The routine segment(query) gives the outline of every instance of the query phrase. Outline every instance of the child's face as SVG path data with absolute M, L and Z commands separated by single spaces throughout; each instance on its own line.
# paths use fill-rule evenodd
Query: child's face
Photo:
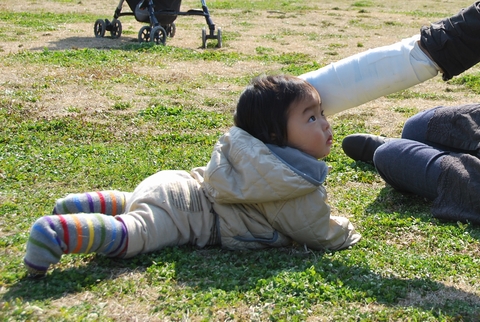
M 318 159 L 325 157 L 330 153 L 331 146 L 333 142 L 333 135 L 330 125 L 323 114 L 321 106 L 320 98 L 317 92 L 312 92 L 309 96 L 304 99 L 293 102 L 288 111 L 287 132 L 289 146 L 296 148 Z

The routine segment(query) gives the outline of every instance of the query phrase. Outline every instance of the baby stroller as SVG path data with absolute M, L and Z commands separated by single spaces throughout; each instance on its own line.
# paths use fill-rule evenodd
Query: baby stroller
M 217 34 L 215 34 L 215 25 L 210 16 L 205 0 L 201 0 L 202 10 L 198 9 L 193 9 L 183 12 L 180 11 L 181 0 L 126 0 L 132 12 L 122 12 L 122 7 L 125 0 L 120 1 L 115 11 L 114 16 L 112 21 L 99 19 L 94 23 L 94 33 L 95 37 L 100 38 L 104 37 L 106 31 L 110 32 L 112 38 L 120 38 L 122 31 L 122 25 L 119 19 L 122 16 L 133 15 L 138 22 L 148 23 L 148 26 L 144 26 L 139 30 L 138 37 L 138 42 L 151 42 L 165 45 L 167 36 L 174 37 L 176 31 L 176 27 L 174 22 L 179 15 L 193 15 L 204 16 L 209 29 L 208 33 L 204 27 L 202 30 L 202 48 L 206 48 L 207 39 L 216 39 L 218 48 L 222 48 L 222 33 L 220 28 L 217 28 Z

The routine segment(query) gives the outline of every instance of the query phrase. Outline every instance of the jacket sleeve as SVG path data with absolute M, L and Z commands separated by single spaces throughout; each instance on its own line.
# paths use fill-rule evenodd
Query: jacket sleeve
M 275 202 L 262 205 L 268 209 L 264 209 L 269 221 L 275 229 L 291 238 L 300 244 L 316 250 L 324 249 L 335 250 L 343 249 L 355 244 L 360 240 L 361 236 L 355 229 L 348 219 L 344 217 L 331 216 L 329 205 L 325 202 L 326 198 L 326 193 L 323 187 L 319 187 L 315 192 L 301 197 L 280 202 Z

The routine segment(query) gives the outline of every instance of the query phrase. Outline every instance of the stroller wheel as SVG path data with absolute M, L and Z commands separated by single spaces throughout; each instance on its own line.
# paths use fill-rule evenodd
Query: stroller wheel
M 143 26 L 139 31 L 138 36 L 138 40 L 140 43 L 143 42 L 150 42 L 151 28 L 150 26 Z
M 176 31 L 176 27 L 175 23 L 172 23 L 169 28 L 168 33 L 169 37 L 172 38 L 175 36 Z
M 222 46 L 222 31 L 220 27 L 219 27 L 217 31 L 217 48 L 221 48 Z
M 167 34 L 164 28 L 160 26 L 156 26 L 151 30 L 151 34 L 150 41 L 155 43 L 156 44 L 160 44 L 165 45 L 166 41 L 166 36 Z
M 104 20 L 100 19 L 97 19 L 94 25 L 94 34 L 96 38 L 100 38 L 104 37 L 106 29 L 106 24 Z
M 112 27 L 110 31 L 112 39 L 113 38 L 118 38 L 121 36 L 122 32 L 122 26 L 121 22 L 117 19 L 113 19 L 112 23 Z

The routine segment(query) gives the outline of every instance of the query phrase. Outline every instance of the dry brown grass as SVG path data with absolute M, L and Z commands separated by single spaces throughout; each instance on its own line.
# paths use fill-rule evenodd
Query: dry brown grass
M 225 34 L 234 33 L 238 36 L 228 40 L 220 51 L 254 55 L 257 47 L 271 48 L 276 53 L 306 53 L 321 64 L 326 64 L 367 49 L 389 44 L 417 33 L 420 26 L 430 22 L 428 18 L 404 14 L 415 10 L 424 11 L 428 8 L 433 12 L 446 15 L 457 11 L 460 7 L 469 5 L 468 1 L 423 1 L 393 2 L 387 5 L 370 7 L 353 7 L 353 1 L 323 1 L 317 4 L 318 10 L 301 10 L 297 12 L 228 10 L 216 10 L 214 0 L 208 3 L 214 22 Z M 229 76 L 261 73 L 274 71 L 281 66 L 271 65 L 266 66 L 257 62 L 239 62 L 229 65 L 208 61 L 182 61 L 169 63 L 163 68 L 125 64 L 124 70 L 101 71 L 85 70 L 78 75 L 63 67 L 25 66 L 2 66 L 1 83 L 8 82 L 16 84 L 21 88 L 29 88 L 40 79 L 50 77 L 65 80 L 44 93 L 42 100 L 31 107 L 43 115 L 66 114 L 65 107 L 73 103 L 82 110 L 94 112 L 110 108 L 113 104 L 112 96 L 118 96 L 140 108 L 145 107 L 145 98 L 137 94 L 136 88 L 119 85 L 112 89 L 92 91 L 90 87 L 77 81 L 112 77 L 123 72 L 131 72 L 160 80 L 181 78 L 200 79 L 206 75 Z M 26 51 L 57 50 L 83 48 L 116 48 L 136 41 L 136 33 L 142 25 L 129 16 L 122 19 L 124 33 L 120 39 L 96 39 L 93 35 L 93 23 L 64 24 L 61 29 L 41 34 L 19 35 L 18 40 L 6 42 L 0 45 L 1 55 Z M 396 100 L 381 98 L 353 110 L 343 112 L 349 115 L 361 114 L 367 117 L 367 125 L 371 132 L 391 136 L 398 135 L 406 116 L 392 111 L 399 107 L 413 107 L 420 110 L 437 105 L 471 102 L 475 97 L 441 81 L 440 76 L 413 88 L 412 92 L 442 94 L 449 99 L 426 100 L 422 99 Z M 56 12 L 60 13 L 77 12 L 92 13 L 103 19 L 112 17 L 116 4 L 105 1 L 84 0 L 73 4 L 53 1 L 26 1 L 4 0 L 0 5 L 1 10 L 36 12 Z M 201 51 L 201 29 L 204 24 L 203 17 L 181 16 L 177 20 L 177 35 L 167 41 L 167 45 Z M 229 104 L 220 108 L 232 109 L 236 100 L 230 93 L 242 88 L 225 84 L 213 84 L 206 90 L 197 91 L 199 98 L 210 96 L 223 97 Z M 197 8 L 200 2 L 191 0 L 182 2 L 182 9 Z M 130 11 L 125 2 L 123 11 Z

